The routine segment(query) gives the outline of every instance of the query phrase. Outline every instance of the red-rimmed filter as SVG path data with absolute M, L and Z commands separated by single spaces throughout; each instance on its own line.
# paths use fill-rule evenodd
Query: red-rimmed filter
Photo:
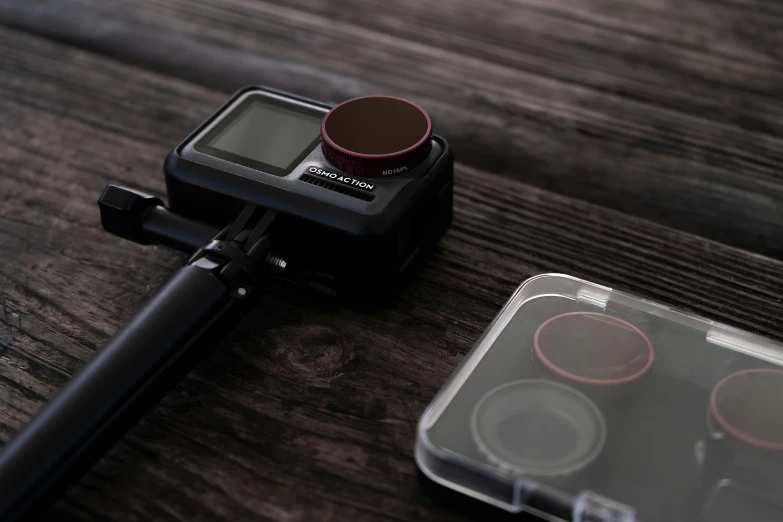
M 649 371 L 654 361 L 654 351 L 651 341 L 640 329 L 626 321 L 607 314 L 594 312 L 571 312 L 552 317 L 540 325 L 534 336 L 533 358 L 537 368 L 553 377 L 582 385 L 613 386 L 627 384 L 637 380 Z
M 414 168 L 427 158 L 432 148 L 432 123 L 426 112 L 417 104 L 401 98 L 389 96 L 366 96 L 349 100 L 338 105 L 326 114 L 321 125 L 322 150 L 327 161 L 341 171 L 360 177 L 379 177 L 400 174 Z
M 724 432 L 736 440 L 758 448 L 774 451 L 783 451 L 783 371 L 772 369 L 752 369 L 737 372 L 721 380 L 713 389 L 710 399 L 710 420 L 713 428 Z

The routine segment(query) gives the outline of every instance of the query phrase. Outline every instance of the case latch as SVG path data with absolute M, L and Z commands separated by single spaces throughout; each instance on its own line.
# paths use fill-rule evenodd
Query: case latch
M 604 311 L 606 307 L 609 299 L 609 293 L 601 289 L 589 287 L 583 287 L 578 290 L 577 295 L 577 301 L 601 308 Z
M 574 503 L 572 520 L 575 522 L 636 522 L 636 511 L 633 507 L 623 504 L 589 491 L 583 491 L 577 497 Z

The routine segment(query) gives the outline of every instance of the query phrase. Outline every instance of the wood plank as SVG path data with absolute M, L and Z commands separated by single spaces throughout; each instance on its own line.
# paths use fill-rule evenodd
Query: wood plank
M 456 175 L 455 226 L 416 276 L 386 308 L 373 310 L 332 302 L 279 285 L 243 324 L 233 342 L 224 343 L 133 430 L 60 502 L 48 520 L 176 521 L 253 520 L 463 520 L 426 497 L 418 485 L 412 454 L 417 418 L 516 286 L 530 275 L 552 271 L 570 273 L 783 340 L 783 262 L 730 247 L 460 164 Z M 225 94 L 14 30 L 0 31 L 0 121 L 4 160 L 0 165 L 0 408 L 0 439 L 6 442 L 164 279 L 178 263 L 177 256 L 165 249 L 132 245 L 101 231 L 95 202 L 105 183 L 118 183 L 163 195 L 161 163 L 166 152 L 225 99 Z
M 479 7 L 472 1 L 420 2 L 416 0 L 345 2 L 320 0 L 252 1 L 128 0 L 113 2 L 110 8 L 97 0 L 33 1 L 0 5 L 0 20 L 209 86 L 230 90 L 248 83 L 262 83 L 332 102 L 368 92 L 393 92 L 417 99 L 434 115 L 437 130 L 449 138 L 463 163 L 779 258 L 783 255 L 783 100 L 782 39 L 779 28 L 783 11 L 778 4 L 756 0 L 739 2 L 619 0 L 485 0 Z

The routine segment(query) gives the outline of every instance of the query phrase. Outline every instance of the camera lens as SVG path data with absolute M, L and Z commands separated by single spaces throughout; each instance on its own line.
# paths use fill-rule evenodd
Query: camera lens
M 399 174 L 411 169 L 425 160 L 431 151 L 432 123 L 426 112 L 416 104 L 400 98 L 388 96 L 368 96 L 349 100 L 338 105 L 325 115 L 321 127 L 322 150 L 327 161 L 343 172 L 361 177 L 378 177 Z
M 753 447 L 776 451 L 783 451 L 783 417 L 780 413 L 783 408 L 783 371 L 771 369 L 753 369 L 737 372 L 727 377 L 718 383 L 713 390 L 710 399 L 709 419 L 713 429 L 723 432 L 735 440 Z
M 543 380 L 520 380 L 501 385 L 488 392 L 476 405 L 473 412 L 471 427 L 473 436 L 479 448 L 490 461 L 502 468 L 526 475 L 548 476 L 567 475 L 581 469 L 594 460 L 601 450 L 606 439 L 606 425 L 603 417 L 596 405 L 581 392 L 559 383 Z
M 625 321 L 603 313 L 587 312 L 572 312 L 553 317 L 541 324 L 535 333 L 533 353 L 534 362 L 539 369 L 557 378 L 584 385 L 622 385 L 637 380 L 651 368 L 654 358 L 654 351 L 650 339 L 636 327 Z

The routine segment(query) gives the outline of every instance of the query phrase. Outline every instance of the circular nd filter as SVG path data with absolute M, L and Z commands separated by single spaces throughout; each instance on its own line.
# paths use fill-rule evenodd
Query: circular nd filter
M 533 358 L 537 368 L 545 373 L 576 384 L 606 386 L 628 384 L 642 377 L 653 366 L 654 352 L 650 339 L 635 326 L 625 321 L 607 314 L 592 312 L 571 312 L 552 317 L 540 325 L 534 336 Z
M 336 106 L 324 116 L 321 128 L 322 150 L 326 159 L 337 168 L 349 174 L 364 177 L 378 177 L 399 174 L 415 167 L 427 158 L 432 148 L 432 123 L 426 112 L 418 105 L 405 99 L 389 96 L 365 96 L 346 101 Z
M 606 425 L 603 417 L 596 405 L 581 392 L 557 382 L 535 379 L 515 381 L 498 386 L 486 394 L 474 407 L 471 424 L 472 434 L 479 448 L 491 462 L 502 468 L 518 473 L 534 476 L 560 476 L 570 474 L 588 465 L 600 453 L 606 438 Z
M 716 385 L 711 394 L 710 401 L 709 418 L 713 428 L 725 433 L 735 440 L 756 448 L 775 451 L 783 451 L 783 371 L 771 369 L 754 369 L 740 371 L 725 378 Z

